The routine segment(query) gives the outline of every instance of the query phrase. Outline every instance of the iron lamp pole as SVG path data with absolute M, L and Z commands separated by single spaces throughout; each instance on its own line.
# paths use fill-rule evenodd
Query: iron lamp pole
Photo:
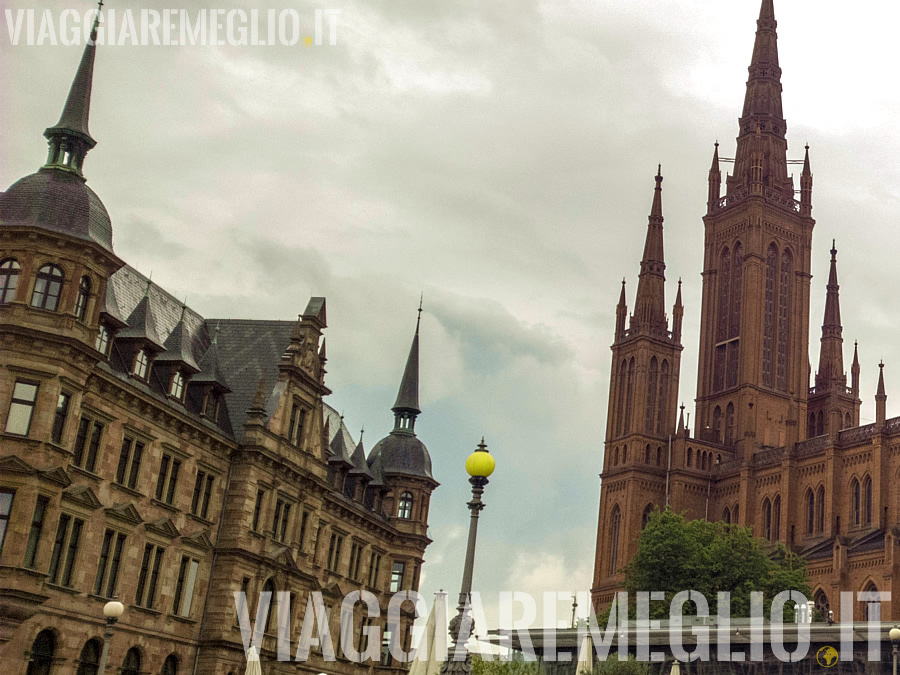
M 479 514 L 484 507 L 481 497 L 488 482 L 488 477 L 494 472 L 495 462 L 482 439 L 477 448 L 466 460 L 465 467 L 470 476 L 469 482 L 472 486 L 472 499 L 467 505 L 470 511 L 470 521 L 463 578 L 456 615 L 450 622 L 449 630 L 453 644 L 440 671 L 442 675 L 471 675 L 472 671 L 471 657 L 466 647 L 467 638 L 474 634 L 474 622 L 470 614 L 470 600 Z
M 125 609 L 123 604 L 114 598 L 103 606 L 103 612 L 106 619 L 106 626 L 104 630 L 104 640 L 98 673 L 98 675 L 104 675 L 108 659 L 109 648 L 115 625 L 118 620 L 122 615 Z

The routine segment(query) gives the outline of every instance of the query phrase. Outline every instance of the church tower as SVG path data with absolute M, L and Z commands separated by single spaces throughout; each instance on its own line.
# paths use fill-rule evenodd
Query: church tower
M 627 311 L 624 280 L 616 313 L 617 319 L 614 339 L 608 415 L 596 561 L 593 587 L 616 586 L 619 579 L 618 570 L 633 556 L 635 540 L 631 534 L 640 530 L 643 520 L 654 506 L 665 504 L 665 482 L 670 438 L 675 434 L 676 412 L 681 350 L 681 329 L 683 313 L 680 284 L 673 310 L 671 332 L 665 309 L 665 269 L 663 237 L 662 188 L 663 177 L 660 170 L 655 179 L 656 183 L 648 225 L 633 313 L 626 329 Z
M 794 434 L 789 428 L 806 419 L 808 388 L 808 340 L 811 244 L 814 221 L 811 216 L 812 176 L 807 155 L 800 181 L 800 201 L 794 199 L 794 179 L 788 174 L 786 126 L 782 110 L 781 71 L 778 60 L 776 25 L 772 0 L 762 0 L 732 172 L 726 177 L 723 197 L 717 145 L 709 175 L 708 211 L 704 218 L 705 238 L 696 423 L 700 440 L 721 444 L 748 458 L 760 446 L 783 446 Z M 806 423 L 799 425 L 801 434 L 806 431 Z

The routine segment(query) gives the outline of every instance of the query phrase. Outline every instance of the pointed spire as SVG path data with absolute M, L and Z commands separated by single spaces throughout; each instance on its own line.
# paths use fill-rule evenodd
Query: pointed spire
M 876 425 L 881 425 L 885 422 L 886 416 L 886 401 L 887 397 L 885 391 L 883 372 L 884 365 L 883 361 L 879 363 L 879 377 L 876 395 L 875 397 L 876 403 Z
M 714 152 L 711 165 L 710 172 L 712 174 L 720 174 L 719 159 L 718 149 L 719 145 L 717 140 L 714 145 Z
M 655 178 L 656 183 L 651 211 L 648 221 L 648 226 L 635 303 L 635 309 L 631 324 L 632 329 L 642 327 L 651 332 L 665 332 L 667 328 L 665 309 L 665 269 L 663 238 L 662 185 L 661 165 Z
M 677 430 L 677 434 L 683 434 L 685 431 L 685 426 L 684 411 L 685 407 L 683 403 L 680 406 L 680 411 L 678 425 Z
M 626 282 L 623 277 L 619 300 L 616 309 L 616 324 L 615 337 L 624 336 L 627 316 L 626 291 L 625 286 Z
M 843 366 L 842 345 L 843 344 L 839 297 L 839 289 L 836 265 L 836 250 L 834 240 L 831 252 L 831 263 L 827 289 L 825 311 L 820 344 L 820 359 L 818 372 L 816 378 L 816 387 L 846 387 L 846 377 Z
M 811 198 L 813 186 L 813 178 L 810 167 L 809 152 L 809 144 L 805 145 L 805 153 L 803 169 L 800 180 L 801 188 L 801 215 L 810 216 L 812 207 Z
M 117 335 L 117 339 L 131 339 L 143 341 L 152 349 L 160 352 L 164 351 L 164 342 L 159 333 L 154 309 L 149 290 L 150 281 L 144 295 L 126 320 L 128 326 Z
M 810 176 L 811 174 L 809 154 L 809 147 L 808 142 L 805 146 L 805 154 L 803 167 L 802 174 L 804 176 Z
M 327 360 L 326 347 L 326 338 L 323 336 L 319 352 L 319 357 L 322 362 L 324 362 Z
M 358 474 L 366 477 L 371 480 L 374 477 L 367 463 L 362 437 L 363 432 L 361 430 L 359 441 L 351 457 L 351 461 L 354 467 L 350 472 L 352 474 Z
M 414 422 L 417 415 L 421 414 L 418 404 L 419 352 L 419 332 L 421 313 L 420 307 L 414 336 L 396 400 L 392 409 L 395 413 L 395 419 L 398 426 L 402 419 L 410 419 L 410 430 L 414 426 Z
M 854 341 L 854 351 L 853 360 L 851 368 L 851 390 L 855 398 L 859 400 L 859 390 L 860 368 L 858 357 L 858 342 Z
M 626 279 L 623 277 L 621 284 L 621 290 L 619 300 L 617 306 L 622 308 L 627 307 L 626 298 Z
M 718 143 L 716 140 L 712 162 L 708 178 L 708 213 L 714 211 L 718 206 L 721 194 L 721 172 L 719 166 Z
M 60 117 L 56 125 L 45 130 L 44 135 L 48 140 L 50 149 L 46 167 L 68 170 L 81 176 L 84 157 L 96 144 L 89 131 L 88 127 L 98 24 L 103 3 L 101 0 L 98 7 L 94 23 Z
M 673 317 L 672 327 L 673 339 L 677 344 L 680 344 L 681 340 L 684 310 L 682 300 L 682 282 L 679 277 L 676 299 L 674 304 L 672 317 Z
M 884 364 L 882 360 L 879 364 L 879 378 L 877 388 L 876 396 L 886 397 L 883 374 Z

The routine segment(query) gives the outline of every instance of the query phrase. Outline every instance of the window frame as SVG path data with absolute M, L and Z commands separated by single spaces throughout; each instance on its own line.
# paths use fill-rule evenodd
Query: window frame
M 398 518 L 405 520 L 412 520 L 414 500 L 412 493 L 407 490 L 400 495 L 398 502 Z
M 113 528 L 106 527 L 104 533 L 103 540 L 98 560 L 97 572 L 94 585 L 94 595 L 104 597 L 111 598 L 116 595 L 116 588 L 127 535 Z
M 92 288 L 92 283 L 90 277 L 84 274 L 79 281 L 74 310 L 75 315 L 78 320 L 84 322 L 86 319 L 88 304 Z
M 65 274 L 60 266 L 50 263 L 46 263 L 37 270 L 30 304 L 32 308 L 53 312 L 58 311 L 62 288 L 65 282 Z
M 48 496 L 39 494 L 36 499 L 23 561 L 23 567 L 30 569 L 36 569 L 41 540 L 43 536 L 43 530 L 45 525 L 50 504 L 50 499 Z M 0 550 L 2 550 L 2 540 L 0 540 Z
M 19 280 L 21 275 L 21 266 L 15 258 L 8 258 L 0 261 L 0 305 L 8 304 L 14 300 L 17 292 Z
M 138 477 L 145 449 L 150 443 L 136 435 L 124 435 L 116 472 L 115 483 L 120 486 L 128 489 L 137 491 Z
M 5 426 L 5 433 L 22 437 L 28 437 L 30 433 L 38 398 L 41 383 L 36 381 L 25 379 L 16 379 L 14 383 L 7 414 Z M 14 409 L 18 410 L 19 407 L 28 409 L 24 432 L 14 430 L 10 430 L 10 424 L 13 419 L 13 415 Z M 30 401 L 25 398 L 17 398 L 17 390 L 20 385 L 27 387 L 34 387 L 34 392 L 33 397 Z
M 70 588 L 77 561 L 78 548 L 81 542 L 81 536 L 84 529 L 85 520 L 73 514 L 63 512 L 59 515 L 48 574 L 48 583 Z
M 392 565 L 390 582 L 389 587 L 389 591 L 392 593 L 400 592 L 403 588 L 403 584 L 405 576 L 406 564 L 404 561 L 397 561 L 395 560 Z
M 0 489 L 0 496 L 9 495 L 9 501 L 4 514 L 2 505 L 0 507 L 0 555 L 1 557 L 6 534 L 8 530 L 15 499 L 16 489 L 4 487 Z
M 151 542 L 146 542 L 144 548 L 135 595 L 135 605 L 152 610 L 156 600 L 160 571 L 165 555 L 165 547 Z
M 154 495 L 157 502 L 161 502 L 170 506 L 174 506 L 175 494 L 182 464 L 182 459 L 171 453 L 165 452 L 161 456 L 157 482 Z

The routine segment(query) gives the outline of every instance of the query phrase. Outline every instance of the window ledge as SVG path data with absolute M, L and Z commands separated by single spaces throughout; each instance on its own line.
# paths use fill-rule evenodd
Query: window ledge
M 198 622 L 197 620 L 186 617 L 176 614 L 168 614 L 168 617 L 182 623 L 193 625 L 197 624 Z
M 187 513 L 188 518 L 189 518 L 207 526 L 210 527 L 215 525 L 215 521 L 209 520 L 201 517 L 201 516 L 191 513 Z
M 151 503 L 159 507 L 169 511 L 173 513 L 179 513 L 180 511 L 177 507 L 162 501 L 155 498 L 151 498 Z
M 154 609 L 146 607 L 140 605 L 130 604 L 128 608 L 136 610 L 155 616 L 161 616 L 164 612 Z
M 79 474 L 98 482 L 103 480 L 101 476 L 95 473 L 89 471 L 74 464 L 70 464 L 68 468 L 73 471 Z
M 112 488 L 122 491 L 132 496 L 144 499 L 145 495 L 132 488 L 126 486 L 115 482 L 111 482 L 110 484 Z
M 46 582 L 46 587 L 55 590 L 59 591 L 64 592 L 71 595 L 79 595 L 80 593 L 77 589 L 60 585 L 55 583 Z

